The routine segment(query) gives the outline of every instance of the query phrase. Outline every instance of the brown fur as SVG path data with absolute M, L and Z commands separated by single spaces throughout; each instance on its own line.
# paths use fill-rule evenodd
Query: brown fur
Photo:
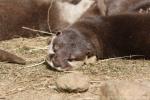
M 127 13 L 139 13 L 139 12 L 141 9 L 147 11 L 145 10 L 149 9 L 150 5 L 150 0 L 96 0 L 98 7 L 102 15 L 113 15 Z
M 150 52 L 150 15 L 148 14 L 138 15 L 140 14 L 126 14 L 118 15 L 103 17 L 99 16 L 99 13 L 96 13 L 97 12 L 97 8 L 91 8 L 93 9 L 95 13 L 90 13 L 92 14 L 88 16 L 84 16 L 74 24 L 70 27 L 57 35 L 53 42 L 53 46 L 54 54 L 50 54 L 49 56 L 51 60 L 53 65 L 57 68 L 62 69 L 71 69 L 71 65 L 67 62 L 75 60 L 81 60 L 85 59 L 86 56 L 90 57 L 96 55 L 98 59 L 102 59 L 112 57 L 124 56 L 133 55 L 143 55 L 147 58 L 149 58 Z
M 38 5 L 35 0 L 9 0 L 3 1 L 4 0 L 0 1 L 0 34 L 0 40 L 4 40 L 9 39 L 16 37 L 24 36 L 25 37 L 30 37 L 35 35 L 36 34 L 31 34 L 33 33 L 22 29 L 21 27 L 24 26 L 32 28 L 41 29 L 40 24 L 45 23 L 46 17 L 47 15 L 48 3 L 46 8 L 46 5 Z M 45 8 L 42 7 L 44 6 Z
M 105 0 L 105 4 L 107 9 L 106 11 L 106 15 L 114 15 L 123 13 L 127 13 L 132 12 L 130 13 L 137 12 L 142 8 L 143 9 L 144 9 L 150 6 L 150 0 Z
M 25 61 L 25 60 L 13 54 L 10 54 L 10 53 L 3 50 L 0 50 L 0 61 L 12 63 L 23 64 L 27 63 Z

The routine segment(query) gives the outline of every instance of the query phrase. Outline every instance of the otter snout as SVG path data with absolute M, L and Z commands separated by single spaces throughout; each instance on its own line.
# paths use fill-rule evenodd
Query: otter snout
M 58 53 L 54 52 L 54 47 L 53 49 L 54 43 L 54 39 L 55 41 L 56 36 L 53 36 L 51 40 L 51 42 L 48 47 L 48 56 L 46 57 L 46 61 L 49 66 L 54 69 L 60 71 L 70 70 L 72 67 L 68 62 L 68 60 L 63 58 L 66 58 L 64 56 L 66 55 L 63 55 L 63 53 L 56 54 Z
M 62 55 L 53 54 L 49 54 L 46 59 L 46 60 L 48 64 L 51 68 L 56 70 L 59 71 L 65 71 L 70 70 L 75 66 L 72 66 L 68 60 L 69 59 L 65 59 L 65 57 L 60 56 Z
M 65 59 L 65 57 L 68 55 L 61 56 L 64 54 L 62 53 L 57 54 L 56 51 L 55 53 L 53 47 L 54 39 L 57 37 L 53 38 L 52 39 L 52 40 L 49 46 L 48 47 L 48 54 L 46 58 L 46 61 L 49 66 L 53 69 L 58 70 L 56 71 L 61 71 L 72 70 L 70 69 L 74 68 L 72 69 L 77 68 L 83 65 L 85 63 L 82 61 L 72 61 L 68 59 L 70 58 L 66 59 L 68 58 Z

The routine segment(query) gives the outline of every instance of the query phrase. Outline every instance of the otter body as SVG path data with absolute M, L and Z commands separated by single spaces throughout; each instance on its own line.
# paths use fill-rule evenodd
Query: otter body
M 104 17 L 100 17 L 99 20 L 100 21 L 99 24 L 98 29 L 96 33 L 100 47 L 102 50 L 103 51 L 102 56 L 100 56 L 96 55 L 100 58 L 105 58 L 121 56 L 138 55 L 144 55 L 144 56 L 149 58 L 150 56 L 150 14 L 148 15 L 142 15 L 129 14 L 125 15 L 120 15 Z M 97 50 L 99 51 L 98 54 L 100 53 L 101 55 L 101 50 Z M 97 19 L 96 17 L 94 18 L 96 23 Z M 102 43 L 102 47 L 101 45 L 100 43 Z
M 137 13 L 140 8 L 147 7 L 145 4 L 149 2 L 149 0 L 143 0 L 145 1 L 140 0 L 139 2 L 136 0 L 127 1 L 121 0 L 120 3 L 116 8 L 116 9 L 112 9 L 112 13 L 108 14 L 109 6 L 109 2 L 104 2 L 106 5 L 107 11 L 106 11 L 108 16 L 102 16 L 100 15 L 105 15 L 103 10 L 106 10 L 105 7 L 101 10 L 100 6 L 103 1 L 103 0 L 102 1 L 98 1 L 89 8 L 78 21 L 57 35 L 53 40 L 50 45 L 47 61 L 50 66 L 57 70 L 68 70 L 72 68 L 70 61 L 82 61 L 86 59 L 84 58 L 95 56 L 99 59 L 103 59 L 112 57 L 116 57 L 134 55 L 142 55 L 146 57 L 144 58 L 149 58 L 150 49 L 149 45 L 150 37 L 149 32 L 150 34 L 150 15 L 148 14 L 141 14 Z M 115 2 L 119 3 L 115 0 L 110 3 L 110 7 Z M 120 9 L 121 13 L 116 10 Z M 125 10 L 124 7 L 129 9 Z M 125 6 L 121 5 L 123 4 L 127 5 Z M 133 5 L 137 5 L 138 6 L 133 6 Z M 123 7 L 123 9 L 121 8 L 119 7 Z M 122 3 L 125 2 L 127 3 Z
M 53 47 L 54 53 L 52 57 L 51 55 L 51 59 L 55 68 L 59 67 L 60 70 L 60 68 L 64 69 L 68 69 L 72 67 L 69 65 L 68 61 L 77 60 L 82 60 L 87 57 L 90 57 L 95 55 L 99 59 L 122 56 L 137 55 L 143 55 L 148 58 L 150 57 L 150 15 L 148 14 L 141 14 L 143 15 L 135 14 L 126 14 L 122 15 L 118 15 L 102 17 L 100 16 L 89 16 L 82 18 L 77 22 L 67 29 L 65 30 L 56 37 L 53 42 Z

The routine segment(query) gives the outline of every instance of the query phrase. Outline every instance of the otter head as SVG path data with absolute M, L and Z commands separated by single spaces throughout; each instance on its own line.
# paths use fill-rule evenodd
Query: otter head
M 91 42 L 83 35 L 78 31 L 73 29 L 69 29 L 71 30 L 66 30 L 61 33 L 60 31 L 56 36 L 54 36 L 49 46 L 48 56 L 47 59 L 47 63 L 53 68 L 59 71 L 69 70 L 73 68 L 74 66 L 78 66 L 73 64 L 83 64 L 85 59 L 94 55 L 94 48 Z M 76 63 L 77 62 L 79 63 Z

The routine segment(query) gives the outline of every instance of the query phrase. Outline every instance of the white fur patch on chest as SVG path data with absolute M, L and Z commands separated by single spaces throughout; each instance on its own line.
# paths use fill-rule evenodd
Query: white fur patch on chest
M 80 2 L 78 3 L 80 4 L 74 5 L 67 2 L 58 2 L 59 9 L 60 11 L 60 15 L 62 19 L 63 20 L 69 23 L 69 24 L 73 24 L 75 21 L 81 17 L 83 13 L 87 11 L 94 2 L 94 0 L 83 0 Z
M 50 55 L 55 54 L 53 48 L 54 39 L 56 38 L 55 34 L 54 36 L 52 36 L 51 42 L 48 47 L 48 54 Z

